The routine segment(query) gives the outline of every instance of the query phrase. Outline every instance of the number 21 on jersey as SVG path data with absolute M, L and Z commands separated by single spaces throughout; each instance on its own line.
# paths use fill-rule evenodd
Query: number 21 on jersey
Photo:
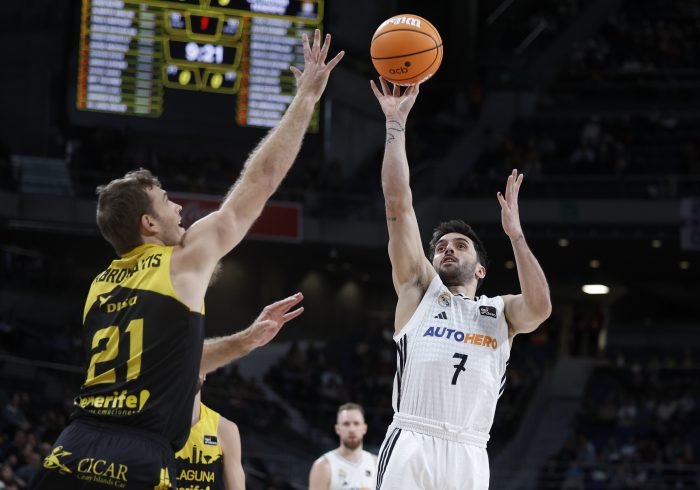
M 116 383 L 116 369 L 112 368 L 96 375 L 96 368 L 98 364 L 114 360 L 118 355 L 120 347 L 120 326 L 114 325 L 96 331 L 92 340 L 92 350 L 98 349 L 104 340 L 104 345 L 102 349 L 93 353 L 90 360 L 85 386 L 104 383 Z M 129 334 L 127 370 L 126 380 L 129 381 L 138 378 L 141 370 L 141 361 L 143 346 L 143 319 L 132 319 L 124 331 Z

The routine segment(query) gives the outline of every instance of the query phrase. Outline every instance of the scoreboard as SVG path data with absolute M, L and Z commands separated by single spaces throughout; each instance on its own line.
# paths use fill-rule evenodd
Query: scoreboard
M 81 0 L 80 31 L 74 99 L 77 112 L 161 119 L 167 119 L 170 113 L 197 108 L 232 125 L 262 127 L 276 126 L 294 96 L 296 85 L 290 66 L 303 67 L 302 33 L 307 33 L 311 39 L 315 28 L 322 29 L 323 0 Z M 318 131 L 319 113 L 317 106 L 310 127 L 310 131 Z

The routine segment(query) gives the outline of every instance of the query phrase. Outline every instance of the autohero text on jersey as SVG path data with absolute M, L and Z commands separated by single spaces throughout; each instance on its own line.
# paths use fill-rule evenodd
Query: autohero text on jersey
M 423 335 L 423 337 L 438 337 L 453 340 L 456 342 L 467 343 L 488 348 L 489 347 L 496 351 L 498 345 L 497 339 L 481 334 L 475 334 L 471 333 L 467 334 L 458 330 L 452 329 L 445 327 L 436 327 L 430 326 Z

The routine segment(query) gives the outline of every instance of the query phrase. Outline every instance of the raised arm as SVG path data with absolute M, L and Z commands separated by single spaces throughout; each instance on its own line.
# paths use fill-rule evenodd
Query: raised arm
M 242 331 L 223 337 L 205 339 L 200 368 L 200 374 L 207 374 L 235 360 L 248 355 L 251 351 L 268 343 L 275 337 L 285 323 L 303 314 L 304 308 L 300 307 L 292 311 L 288 311 L 304 299 L 302 293 L 297 293 L 289 297 L 266 306 L 251 325 Z
M 501 212 L 503 229 L 510 239 L 513 248 L 521 290 L 521 294 L 503 296 L 505 307 L 505 312 L 509 325 L 510 338 L 520 333 L 528 333 L 533 331 L 550 316 L 552 310 L 549 287 L 543 271 L 534 255 L 527 245 L 520 223 L 518 201 L 519 190 L 523 180 L 523 174 L 518 174 L 517 170 L 513 170 L 507 181 L 505 198 L 499 191 L 497 197 L 501 207 Z
M 297 81 L 297 93 L 277 127 L 271 130 L 249 157 L 239 178 L 228 193 L 219 210 L 196 222 L 186 233 L 183 240 L 184 266 L 191 265 L 194 270 L 211 267 L 241 241 L 253 223 L 259 216 L 266 202 L 278 187 L 296 158 L 315 106 L 325 89 L 330 73 L 344 55 L 342 51 L 329 62 L 325 62 L 330 46 L 331 36 L 327 34 L 322 47 L 320 31 L 316 29 L 312 47 L 305 34 L 303 41 L 305 63 L 303 73 L 295 67 L 290 68 Z
M 381 106 L 386 118 L 386 141 L 381 173 L 382 187 L 385 200 L 389 238 L 388 252 L 392 266 L 392 277 L 398 300 L 395 321 L 395 328 L 398 332 L 407 322 L 417 307 L 430 282 L 436 273 L 424 254 L 417 220 L 413 206 L 409 175 L 409 169 L 405 147 L 405 130 L 407 118 L 419 92 L 418 84 L 411 86 L 401 95 L 399 86 L 395 85 L 391 91 L 384 79 L 380 78 L 381 92 L 372 80 L 371 87 Z

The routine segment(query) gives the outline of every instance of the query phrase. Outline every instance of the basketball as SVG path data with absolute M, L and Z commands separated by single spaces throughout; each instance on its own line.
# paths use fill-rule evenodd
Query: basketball
M 392 83 L 404 86 L 412 85 L 423 82 L 435 74 L 441 63 L 443 55 L 443 47 L 441 37 L 433 25 L 424 18 L 409 14 L 402 14 L 390 18 L 382 23 L 376 31 L 372 38 L 370 52 L 373 65 L 381 76 Z

